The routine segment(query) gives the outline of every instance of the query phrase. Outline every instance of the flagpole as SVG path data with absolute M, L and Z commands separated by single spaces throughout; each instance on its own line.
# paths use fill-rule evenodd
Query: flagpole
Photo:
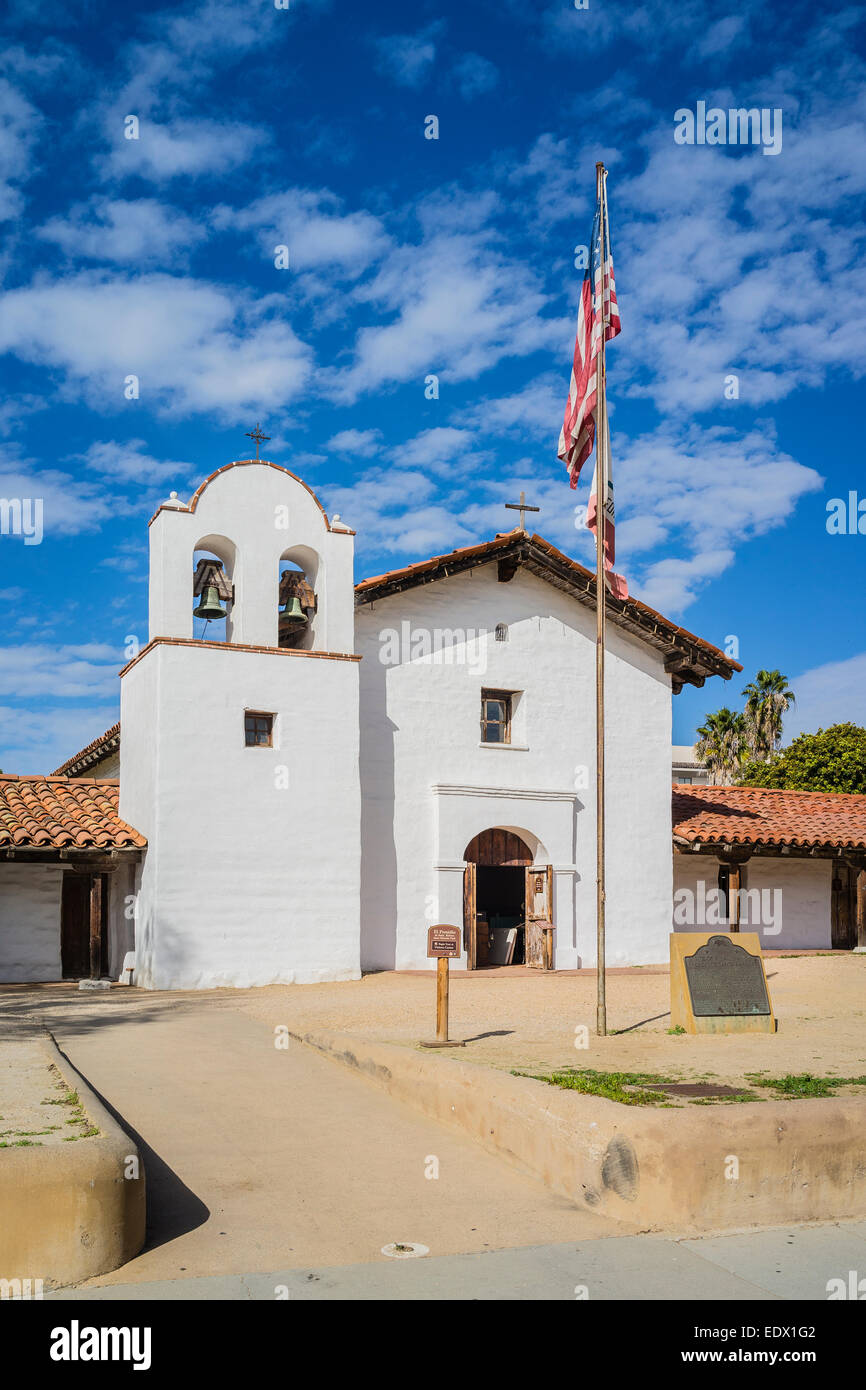
M 596 166 L 601 239 L 599 302 L 600 340 L 597 361 L 596 460 L 596 594 L 597 620 L 596 643 L 596 731 L 597 891 L 597 1034 L 604 1037 L 607 1032 L 606 998 L 605 911 L 605 833 L 604 696 L 606 592 L 604 553 L 608 483 L 605 350 L 606 326 L 604 289 L 607 251 L 606 171 L 601 161 Z

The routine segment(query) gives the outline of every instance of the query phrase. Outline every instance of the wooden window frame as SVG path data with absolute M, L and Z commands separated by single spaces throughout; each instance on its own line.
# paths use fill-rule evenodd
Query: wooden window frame
M 513 704 L 514 692 L 510 691 L 482 688 L 481 695 L 481 707 L 480 726 L 481 742 L 488 745 L 499 746 L 511 743 L 511 734 L 513 714 Z M 486 707 L 487 701 L 497 700 L 505 705 L 504 735 L 503 739 L 487 739 L 486 734 L 488 726 L 502 727 L 503 721 L 497 720 L 488 720 L 486 713 Z
M 275 715 L 270 712 L 245 709 L 244 714 L 244 726 L 245 748 L 274 748 L 274 729 Z M 267 721 L 267 742 L 263 742 L 256 738 L 251 741 L 248 736 L 249 732 L 248 721 Z M 258 732 L 254 727 L 253 731 Z

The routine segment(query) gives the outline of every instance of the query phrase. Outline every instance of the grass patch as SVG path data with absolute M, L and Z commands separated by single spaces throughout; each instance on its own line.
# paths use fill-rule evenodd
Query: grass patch
M 42 1146 L 39 1140 L 35 1141 L 31 1139 L 24 1138 L 12 1141 L 4 1140 L 0 1142 L 0 1148 L 19 1147 Z
M 98 1128 L 94 1126 L 90 1126 L 80 1134 L 65 1137 L 63 1142 L 74 1142 L 80 1139 L 84 1139 L 89 1137 L 93 1137 L 99 1134 Z
M 830 1076 L 823 1077 L 806 1074 L 791 1074 L 777 1078 L 754 1074 L 747 1075 L 747 1080 L 753 1085 L 772 1089 L 779 1095 L 789 1098 L 825 1098 L 834 1096 L 839 1086 L 866 1086 L 866 1076 L 850 1078 Z
M 80 1105 L 80 1099 L 76 1091 L 68 1091 L 61 1097 L 42 1100 L 40 1104 L 47 1105 L 67 1105 L 76 1106 Z
M 654 1074 L 619 1072 L 603 1072 L 591 1069 L 578 1070 L 567 1068 L 545 1075 L 512 1071 L 513 1075 L 527 1076 L 561 1088 L 597 1096 L 628 1105 L 670 1105 L 665 1093 L 639 1089 L 650 1083 L 667 1083 L 669 1078 Z M 626 1087 L 636 1087 L 627 1091 Z
M 740 1103 L 763 1103 L 769 1098 L 762 1096 L 758 1096 L 744 1090 L 734 1095 L 710 1097 L 693 1098 L 690 1104 L 699 1105 L 714 1105 Z
M 686 1033 L 686 1029 L 681 1025 L 677 1025 L 666 1030 L 668 1035 L 681 1035 Z

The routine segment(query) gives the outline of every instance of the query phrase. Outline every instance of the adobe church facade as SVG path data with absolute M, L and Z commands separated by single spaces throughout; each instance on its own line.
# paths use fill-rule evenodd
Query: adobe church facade
M 426 928 L 439 921 L 462 925 L 465 969 L 508 962 L 558 969 L 595 965 L 595 577 L 544 540 L 519 528 L 492 540 L 353 584 L 354 532 L 326 513 L 310 489 L 286 468 L 257 460 L 232 463 L 209 476 L 187 504 L 172 496 L 150 524 L 149 641 L 121 671 L 121 720 L 49 778 L 0 777 L 0 979 L 57 979 L 91 971 L 159 990 L 355 979 L 366 969 L 427 969 Z M 612 967 L 666 961 L 672 913 L 671 709 L 678 688 L 741 669 L 722 652 L 635 600 L 609 600 L 607 690 L 607 960 Z M 721 789 L 699 788 L 714 797 L 714 840 L 700 817 L 685 850 L 712 849 L 722 863 L 747 816 L 719 819 Z
M 186 505 L 174 500 L 160 508 L 150 527 L 150 644 L 122 671 L 119 814 L 148 840 L 139 872 L 135 924 L 135 979 L 146 988 L 206 987 L 357 978 L 364 968 L 426 968 L 426 929 L 434 921 L 465 924 L 464 964 L 479 965 L 504 948 L 503 932 L 527 918 L 556 924 L 550 943 L 519 929 L 517 958 L 545 945 L 556 969 L 595 962 L 594 603 L 584 569 L 519 529 L 480 547 L 353 586 L 353 532 L 327 517 L 311 491 L 288 471 L 265 462 L 240 462 L 218 471 Z M 633 602 L 620 623 L 612 603 L 608 653 L 608 951 L 611 964 L 665 960 L 671 913 L 671 682 L 731 673 L 733 662 Z M 231 590 L 224 642 L 193 636 L 192 558 L 203 551 L 218 557 Z M 288 563 L 302 571 L 316 599 L 291 646 L 280 632 L 280 574 Z M 249 716 L 260 717 L 263 743 L 245 742 Z M 482 728 L 484 709 L 505 717 Z

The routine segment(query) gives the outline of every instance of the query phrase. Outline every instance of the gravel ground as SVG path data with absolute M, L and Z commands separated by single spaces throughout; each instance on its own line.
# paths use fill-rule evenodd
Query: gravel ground
M 451 974 L 449 1037 L 468 1041 L 452 1054 L 465 1062 L 507 1069 L 551 1070 L 563 1066 L 659 1073 L 674 1081 L 708 1077 L 726 1084 L 741 1084 L 748 1073 L 854 1076 L 866 1074 L 866 955 L 767 957 L 768 986 L 780 1029 L 776 1035 L 670 1036 L 669 972 L 660 968 L 610 971 L 607 982 L 608 1037 L 595 1037 L 596 985 L 595 974 L 541 974 L 517 967 L 507 971 Z M 362 981 L 323 985 L 275 986 L 238 995 L 238 1006 L 275 1026 L 286 1023 L 292 1030 L 344 1032 L 409 1046 L 435 1035 L 435 976 L 389 972 L 366 976 Z M 587 1029 L 588 1047 L 576 1047 L 576 1029 Z

